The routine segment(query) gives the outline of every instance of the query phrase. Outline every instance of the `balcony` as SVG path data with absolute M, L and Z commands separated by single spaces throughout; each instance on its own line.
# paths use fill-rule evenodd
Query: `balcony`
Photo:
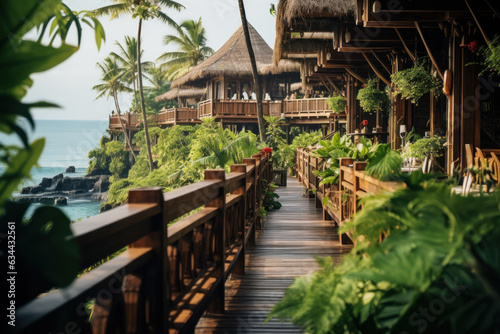
M 184 125 L 196 123 L 200 123 L 201 122 L 198 116 L 198 109 L 188 108 L 173 108 L 169 109 L 162 109 L 158 116 L 158 126 L 166 125 L 164 126 Z
M 199 103 L 199 111 L 200 119 L 208 117 L 213 117 L 218 120 L 236 123 L 250 123 L 257 122 L 257 102 L 254 100 L 206 100 Z M 270 116 L 271 105 L 276 104 L 273 102 L 263 101 L 263 106 L 264 116 Z M 279 117 L 279 113 L 276 113 L 276 107 L 273 106 L 274 113 Z
M 127 112 L 125 114 L 121 114 L 121 115 L 114 114 L 109 116 L 109 129 L 122 129 L 120 122 L 120 117 L 124 127 L 128 130 L 136 130 L 138 127 L 140 123 L 137 113 L 133 113 Z

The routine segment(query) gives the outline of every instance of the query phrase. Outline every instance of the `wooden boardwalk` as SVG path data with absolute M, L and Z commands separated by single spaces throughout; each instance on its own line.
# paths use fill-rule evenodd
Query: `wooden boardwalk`
M 279 199 L 283 206 L 280 210 L 268 214 L 263 230 L 258 231 L 255 245 L 247 247 L 246 262 L 246 276 L 234 276 L 226 282 L 226 313 L 222 315 L 205 314 L 196 327 L 196 333 L 301 333 L 301 329 L 288 324 L 283 324 L 275 319 L 263 324 L 273 305 L 283 297 L 285 289 L 291 284 L 296 276 L 306 275 L 319 269 L 314 256 L 332 256 L 335 262 L 339 262 L 343 254 L 348 253 L 352 247 L 340 245 L 337 230 L 330 221 L 322 221 L 322 210 L 316 208 L 314 199 L 302 198 L 302 187 L 296 179 L 288 178 L 288 187 L 278 189 Z

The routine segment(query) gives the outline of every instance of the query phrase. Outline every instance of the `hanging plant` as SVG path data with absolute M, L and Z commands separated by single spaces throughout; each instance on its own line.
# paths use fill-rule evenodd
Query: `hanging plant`
M 428 65 L 428 61 L 418 61 L 413 68 L 411 68 L 397 72 L 391 76 L 392 83 L 394 84 L 395 93 L 400 93 L 403 98 L 409 100 L 413 103 L 417 104 L 421 97 L 434 90 L 435 96 L 439 96 L 443 84 L 442 80 L 430 74 L 429 70 L 427 69 Z
M 363 111 L 370 114 L 379 111 L 386 111 L 390 103 L 389 97 L 387 93 L 388 92 L 377 90 L 378 79 L 370 79 L 364 87 L 365 88 L 360 89 L 358 93 L 357 98 L 360 102 L 360 106 L 362 107 Z
M 484 61 L 479 63 L 472 63 L 482 65 L 485 69 L 481 72 L 481 76 L 482 75 L 489 72 L 493 72 L 498 75 L 500 75 L 500 36 L 496 35 L 492 41 L 488 45 L 484 45 L 479 48 L 479 53 L 484 59 Z
M 347 101 L 344 97 L 337 95 L 338 96 L 329 97 L 327 100 L 328 107 L 335 113 L 340 114 L 345 112 L 345 109 L 347 105 Z

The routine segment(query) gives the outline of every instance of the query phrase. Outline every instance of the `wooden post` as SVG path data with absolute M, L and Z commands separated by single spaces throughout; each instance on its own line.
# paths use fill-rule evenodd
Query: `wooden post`
M 249 230 L 249 242 L 254 243 L 255 241 L 255 226 L 257 219 L 256 203 L 257 201 L 256 193 L 257 171 L 256 159 L 251 158 L 243 159 L 243 163 L 248 166 L 254 166 L 253 177 L 249 178 L 247 174 L 247 183 L 251 183 L 253 185 L 251 186 L 252 192 L 247 196 L 251 196 L 249 205 L 246 209 L 252 212 L 251 223 Z M 247 200 L 248 202 L 248 197 Z
M 206 205 L 206 207 L 215 207 L 219 209 L 219 211 L 214 224 L 215 247 L 214 256 L 214 264 L 216 268 L 217 278 L 217 286 L 215 290 L 215 295 L 214 299 L 207 309 L 207 312 L 220 314 L 225 312 L 225 297 L 224 280 L 225 258 L 225 240 L 226 238 L 225 233 L 226 229 L 225 224 L 226 224 L 225 211 L 225 188 L 224 184 L 226 179 L 224 170 L 205 170 L 205 180 L 219 180 L 223 182 L 223 184 L 219 189 L 219 193 L 217 198 Z
M 149 203 L 158 203 L 161 208 L 161 213 L 153 219 L 156 227 L 155 232 L 144 237 L 129 245 L 130 248 L 141 247 L 150 247 L 154 249 L 157 256 L 153 261 L 152 268 L 156 269 L 153 273 L 154 276 L 152 280 L 154 286 L 151 289 L 154 293 L 153 297 L 155 297 L 149 310 L 150 327 L 154 328 L 153 332 L 158 333 L 168 333 L 168 313 L 170 308 L 171 298 L 169 286 L 169 267 L 166 241 L 168 234 L 166 218 L 166 209 L 164 205 L 163 193 L 161 187 L 153 187 L 149 188 L 139 188 L 128 191 L 128 204 Z
M 246 164 L 232 164 L 231 167 L 231 173 L 242 173 L 245 175 L 243 185 L 239 188 L 232 192 L 232 194 L 242 195 L 243 197 L 241 204 L 240 230 L 242 231 L 241 238 L 241 251 L 237 262 L 233 270 L 233 274 L 238 275 L 245 275 L 245 247 L 246 249 L 245 240 L 245 231 L 246 219 L 248 208 L 247 209 L 246 190 L 247 181 L 246 168 Z

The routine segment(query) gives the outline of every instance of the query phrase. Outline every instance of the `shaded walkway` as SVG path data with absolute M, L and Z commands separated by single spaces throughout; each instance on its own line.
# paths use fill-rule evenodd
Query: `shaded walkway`
M 341 257 L 350 250 L 350 246 L 340 246 L 337 229 L 333 227 L 332 222 L 322 221 L 322 210 L 316 208 L 314 199 L 302 198 L 302 187 L 296 179 L 288 178 L 288 187 L 278 189 L 279 199 L 283 206 L 280 210 L 268 214 L 263 230 L 258 232 L 256 239 L 256 245 L 247 248 L 246 269 L 246 275 L 229 279 L 226 284 L 226 315 L 205 315 L 199 322 L 196 333 L 301 333 L 300 329 L 287 324 L 283 324 L 274 319 L 266 324 L 262 324 L 273 305 L 282 298 L 285 290 L 293 281 L 296 276 L 308 274 L 318 269 L 314 256 L 332 256 L 335 262 L 340 261 Z

